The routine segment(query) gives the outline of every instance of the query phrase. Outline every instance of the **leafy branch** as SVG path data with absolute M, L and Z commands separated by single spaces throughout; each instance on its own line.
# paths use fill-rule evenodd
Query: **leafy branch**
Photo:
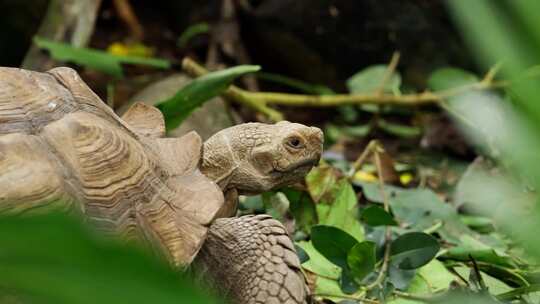
M 358 105 L 367 104 L 390 105 L 415 106 L 429 104 L 442 104 L 448 98 L 460 95 L 469 91 L 480 91 L 503 87 L 509 84 L 504 81 L 496 81 L 494 78 L 499 67 L 498 65 L 489 70 L 481 80 L 456 87 L 448 89 L 436 91 L 426 91 L 419 93 L 415 93 L 398 95 L 383 92 L 380 88 L 384 87 L 384 79 L 388 79 L 397 65 L 399 59 L 399 55 L 397 52 L 393 57 L 383 80 L 378 89 L 371 93 L 348 94 L 318 95 L 296 94 L 273 92 L 250 92 L 232 85 L 224 92 L 224 96 L 245 105 L 266 115 L 272 120 L 279 120 L 283 118 L 282 114 L 267 105 L 277 105 L 297 107 L 332 107 L 346 105 Z M 182 63 L 183 68 L 191 77 L 199 77 L 209 72 L 206 69 L 190 58 L 185 58 Z

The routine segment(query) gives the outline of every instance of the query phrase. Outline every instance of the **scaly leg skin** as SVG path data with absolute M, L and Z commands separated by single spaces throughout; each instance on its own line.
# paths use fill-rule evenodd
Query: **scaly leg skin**
M 278 221 L 267 215 L 250 215 L 237 218 L 219 218 L 211 226 L 207 239 L 197 257 L 195 263 L 198 269 L 205 272 L 204 276 L 209 276 L 210 284 L 217 289 L 218 293 L 237 304 L 303 304 L 310 303 L 309 290 L 293 245 L 283 225 Z

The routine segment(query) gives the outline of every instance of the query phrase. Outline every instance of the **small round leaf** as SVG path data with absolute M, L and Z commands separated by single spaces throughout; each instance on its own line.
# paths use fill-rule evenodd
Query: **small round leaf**
M 360 216 L 361 221 L 370 226 L 396 226 L 397 224 L 392 215 L 381 208 L 377 206 L 371 206 L 365 209 L 364 209 Z
M 311 228 L 311 240 L 314 247 L 318 251 L 331 262 L 342 268 L 347 268 L 347 257 L 348 253 L 353 246 L 359 242 L 352 236 L 346 232 L 336 227 L 323 225 L 318 225 Z
M 376 261 L 376 247 L 374 242 L 366 241 L 364 242 L 358 243 L 352 247 L 348 254 L 347 259 L 348 264 L 352 274 L 357 280 L 361 280 L 374 270 Z
M 428 234 L 420 232 L 412 232 L 410 233 L 404 234 L 399 237 L 392 243 L 391 250 L 391 254 L 392 262 L 400 268 L 403 269 L 416 269 L 426 264 L 433 259 L 439 250 L 440 246 L 437 240 Z

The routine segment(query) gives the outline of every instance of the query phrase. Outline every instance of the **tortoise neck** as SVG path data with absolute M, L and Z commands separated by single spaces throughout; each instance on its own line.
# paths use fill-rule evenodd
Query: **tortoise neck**
M 202 173 L 220 186 L 222 190 L 228 189 L 240 162 L 233 146 L 228 137 L 220 132 L 211 137 L 204 143 L 203 147 L 202 162 L 200 168 Z

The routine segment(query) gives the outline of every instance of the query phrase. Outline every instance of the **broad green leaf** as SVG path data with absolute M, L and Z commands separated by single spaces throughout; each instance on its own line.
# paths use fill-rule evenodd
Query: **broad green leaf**
M 419 232 L 412 232 L 401 235 L 391 243 L 391 256 L 392 262 L 402 269 L 413 269 L 421 267 L 431 261 L 436 255 L 440 248 L 440 246 L 437 240 L 431 236 L 427 234 Z
M 69 303 L 76 304 L 109 303 L 217 303 L 196 290 L 166 264 L 144 254 L 137 248 L 118 245 L 110 240 L 102 240 L 81 225 L 79 221 L 58 215 L 50 215 L 29 218 L 11 217 L 1 217 L 0 225 L 0 286 L 18 293 L 30 295 L 41 303 Z
M 181 124 L 196 108 L 200 106 L 206 101 L 218 95 L 229 87 L 232 81 L 240 76 L 260 70 L 259 66 L 243 65 L 209 73 L 201 77 L 195 79 L 181 89 L 172 97 L 157 104 L 158 109 L 160 109 L 164 115 L 167 130 L 172 130 Z
M 337 177 L 337 171 L 332 167 L 326 164 L 324 164 L 319 166 L 315 167 L 310 171 L 306 177 L 306 182 L 308 190 L 314 202 L 319 203 L 319 201 L 324 200 L 327 204 L 333 199 L 333 195 L 335 191 L 336 187 Z
M 353 294 L 357 291 L 359 290 L 359 284 L 356 282 L 350 269 L 348 267 L 346 268 L 342 268 L 341 276 L 340 277 L 338 281 L 341 291 L 346 294 Z
M 358 72 L 347 80 L 347 86 L 350 92 L 354 94 L 369 93 L 375 92 L 380 86 L 385 76 L 387 69 L 387 65 L 373 65 Z M 394 93 L 399 92 L 399 88 L 401 84 L 401 76 L 395 71 L 388 79 L 384 85 L 383 92 Z
M 360 217 L 361 221 L 366 224 L 372 226 L 396 226 L 397 223 L 391 214 L 387 212 L 383 209 L 377 206 L 370 206 L 362 211 Z
M 402 191 L 395 191 L 395 195 L 389 197 L 390 206 L 396 219 L 401 223 L 407 223 L 418 230 L 423 230 L 433 226 L 438 222 L 442 222 L 442 227 L 438 229 L 438 233 L 440 233 L 444 240 L 453 243 L 459 243 L 460 236 L 464 234 L 477 235 L 460 220 L 456 210 L 450 205 L 441 200 L 431 189 L 412 189 Z
M 305 262 L 309 261 L 310 258 L 306 251 L 299 246 L 295 244 L 295 248 L 301 264 L 305 263 Z
M 376 261 L 375 250 L 375 243 L 368 241 L 355 244 L 348 253 L 347 258 L 347 262 L 352 274 L 356 280 L 362 280 L 370 273 L 374 270 Z
M 389 263 L 387 278 L 388 282 L 392 284 L 393 287 L 400 290 L 406 290 L 410 285 L 412 280 L 415 278 L 417 270 L 415 269 L 410 270 L 408 269 L 401 269 L 393 263 Z
M 465 262 L 470 261 L 471 257 L 479 262 L 483 262 L 488 263 L 494 265 L 498 265 L 506 267 L 515 267 L 515 266 L 510 257 L 503 255 L 498 254 L 494 249 L 473 249 L 462 247 L 453 247 L 448 250 L 442 257 L 454 260 L 464 261 Z
M 310 234 L 311 227 L 316 224 L 317 224 L 318 220 L 315 205 L 313 201 L 308 193 L 287 188 L 281 190 L 287 197 L 290 203 L 289 209 L 295 220 L 295 225 L 300 229 Z
M 208 33 L 210 30 L 210 26 L 209 24 L 205 22 L 200 22 L 202 23 L 197 23 L 189 26 L 180 36 L 177 43 L 179 47 L 185 47 L 189 41 L 190 40 L 194 37 L 198 35 Z
M 339 279 L 341 272 L 341 268 L 337 266 L 331 262 L 326 258 L 317 250 L 313 247 L 312 241 L 301 241 L 294 243 L 299 247 L 303 249 L 306 252 L 310 259 L 302 264 L 302 267 L 322 277 L 329 278 L 333 280 L 338 288 L 337 281 Z
M 342 268 L 348 268 L 347 259 L 348 253 L 354 245 L 358 243 L 358 242 L 353 236 L 338 228 L 330 226 L 320 225 L 312 227 L 311 241 L 315 249 L 331 262 Z
M 362 296 L 362 291 L 358 291 L 358 292 L 352 295 L 351 294 L 347 294 L 342 291 L 338 281 L 334 280 L 324 277 L 318 276 L 315 281 L 315 294 L 322 295 L 323 299 L 328 299 L 333 301 L 336 303 L 342 303 L 343 299 L 348 299 L 352 297 L 358 297 Z M 356 301 L 352 303 L 356 303 Z
M 446 68 L 441 68 L 432 72 L 427 84 L 430 89 L 434 91 L 438 91 L 445 90 L 469 84 L 475 83 L 479 81 L 478 77 L 474 74 L 470 72 L 458 68 L 448 67 L 444 67 Z
M 358 201 L 354 190 L 349 182 L 345 180 L 341 180 L 338 184 L 338 187 L 335 199 L 324 216 L 319 215 L 319 223 L 325 225 L 337 227 L 351 235 L 359 241 L 364 240 L 364 233 L 363 228 L 356 216 L 358 213 Z
M 419 269 L 406 290 L 407 293 L 421 295 L 427 295 L 436 291 L 445 290 L 449 289 L 450 285 L 457 279 L 439 260 L 433 260 Z M 416 301 L 400 298 L 396 298 L 388 302 L 388 304 L 401 304 L 424 303 Z
M 500 280 L 485 273 L 481 271 L 480 272 L 483 280 L 490 293 L 495 294 L 499 294 L 507 292 L 513 289 Z M 468 267 L 463 266 L 461 267 L 456 267 L 452 269 L 458 273 L 458 274 L 464 278 L 469 278 L 471 273 L 472 269 Z
M 70 62 L 97 70 L 111 75 L 117 77 L 123 77 L 122 64 L 145 65 L 167 70 L 171 65 L 169 61 L 162 59 L 131 56 L 123 56 L 113 55 L 101 50 L 86 48 L 77 48 L 65 43 L 59 43 L 38 37 L 34 37 L 34 43 L 40 48 L 48 50 L 54 59 L 65 62 Z

